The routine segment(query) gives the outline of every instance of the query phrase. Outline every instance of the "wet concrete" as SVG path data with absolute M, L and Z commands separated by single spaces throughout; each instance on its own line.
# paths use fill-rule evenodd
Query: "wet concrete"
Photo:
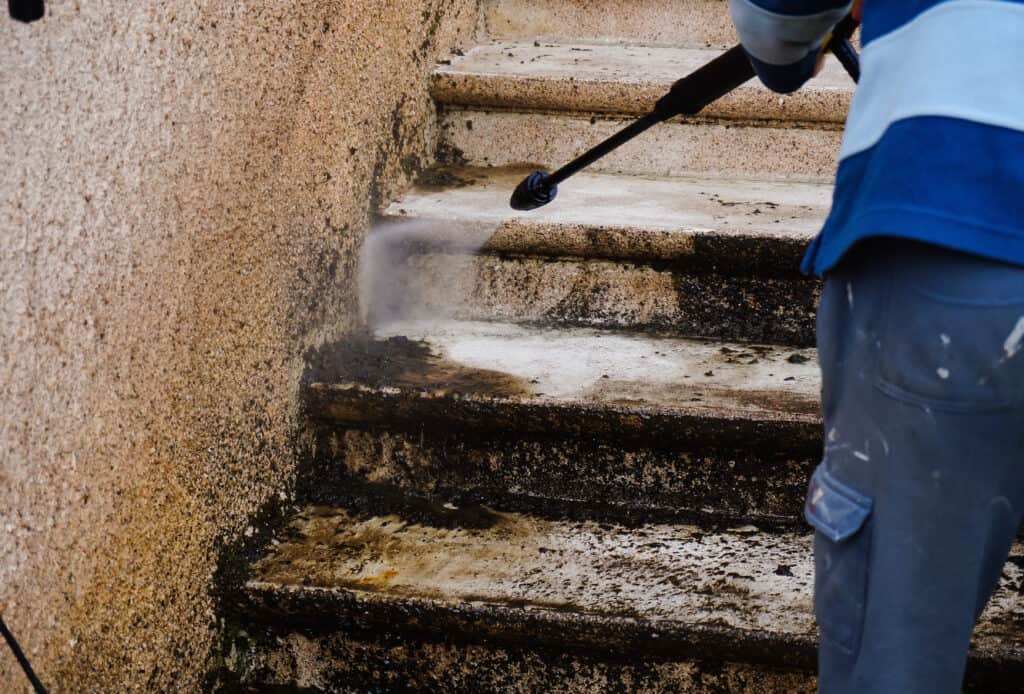
M 750 275 L 695 271 L 685 268 L 566 258 L 559 259 L 437 253 L 425 253 L 408 257 L 393 278 L 396 299 L 390 303 L 390 315 L 397 318 L 441 317 L 466 321 L 492 321 L 659 332 L 686 336 L 812 346 L 819 285 L 804 278 Z
M 471 392 L 501 397 L 523 396 L 529 392 L 528 384 L 516 377 L 499 371 L 472 368 L 449 361 L 437 354 L 426 340 L 414 340 L 400 334 L 380 339 L 367 333 L 358 333 L 338 342 L 330 343 L 307 355 L 307 367 L 303 380 L 307 383 L 357 382 L 370 387 L 389 387 L 447 393 Z
M 313 639 L 326 645 L 337 627 L 381 633 L 401 633 L 404 644 L 443 638 L 500 649 L 509 647 L 537 652 L 549 648 L 587 657 L 695 660 L 708 658 L 747 663 L 749 667 L 813 669 L 815 636 L 810 607 L 811 566 L 808 536 L 802 533 L 767 534 L 750 525 L 721 531 L 682 525 L 627 528 L 610 524 L 548 521 L 512 513 L 495 513 L 490 527 L 438 527 L 412 522 L 397 515 L 355 516 L 345 510 L 310 506 L 296 516 L 290 534 L 258 564 L 246 590 L 255 612 L 325 632 Z M 1021 579 L 1020 569 L 1012 562 L 978 629 L 972 651 L 972 677 L 995 691 L 1023 670 L 1018 633 L 1008 636 L 1007 628 L 1022 622 L 1015 598 Z
M 507 195 L 524 174 L 524 169 L 488 170 L 455 167 L 435 174 L 473 183 L 446 190 L 421 187 L 387 209 L 386 219 L 423 229 L 408 252 L 394 258 L 392 271 L 383 276 L 388 289 L 371 295 L 392 317 L 441 317 L 667 331 L 688 335 L 812 346 L 814 339 L 814 313 L 821 285 L 797 272 L 804 250 L 826 214 L 830 191 L 826 186 L 780 184 L 765 181 L 628 179 L 587 173 L 574 180 L 553 205 L 526 216 L 509 213 Z
M 482 629 L 488 637 L 506 641 L 527 637 L 535 643 L 637 652 L 642 646 L 624 639 L 642 638 L 643 646 L 665 654 L 683 645 L 699 650 L 702 644 L 719 648 L 729 638 L 770 625 L 783 639 L 798 643 L 813 630 L 809 610 L 810 564 L 795 565 L 786 577 L 776 573 L 779 565 L 793 566 L 793 558 L 806 552 L 806 536 L 789 534 L 766 536 L 749 527 L 717 534 L 688 526 L 647 526 L 633 529 L 587 522 L 554 522 L 503 512 L 489 528 L 439 528 L 393 515 L 356 518 L 344 510 L 310 506 L 296 517 L 289 535 L 256 565 L 246 591 L 261 608 L 288 612 L 294 609 L 330 622 L 361 603 L 385 610 L 409 610 L 419 626 L 433 631 L 452 619 L 461 624 L 460 631 Z M 760 653 L 761 637 L 753 635 L 744 648 Z M 309 599 L 320 604 L 311 612 L 299 606 Z
M 407 432 L 371 430 L 324 434 L 320 449 L 331 452 L 321 464 L 346 471 L 355 478 L 393 485 L 410 494 L 457 505 L 486 502 L 504 509 L 520 510 L 547 517 L 615 519 L 621 521 L 660 519 L 664 521 L 737 522 L 741 520 L 765 524 L 797 526 L 802 523 L 800 513 L 808 479 L 817 459 L 743 450 L 687 450 L 664 440 L 637 446 L 553 436 L 503 436 L 462 432 L 450 427 Z M 351 485 L 349 478 L 325 481 L 321 493 Z
M 595 505 L 619 513 L 643 510 L 707 517 L 753 514 L 774 522 L 794 519 L 805 481 L 820 446 L 814 354 L 765 346 L 718 344 L 597 334 L 587 331 L 539 331 L 486 323 L 450 323 L 424 333 L 397 330 L 399 335 L 430 341 L 430 354 L 424 357 L 423 344 L 415 348 L 415 377 L 381 381 L 382 372 L 336 374 L 349 380 L 313 382 L 306 388 L 307 411 L 327 428 L 329 441 L 318 448 L 332 451 L 324 465 L 339 465 L 368 480 L 385 482 L 432 497 L 459 490 L 461 497 L 543 506 L 547 502 L 559 507 Z M 794 353 L 807 361 L 792 363 Z M 342 432 L 367 431 L 362 437 Z
M 466 169 L 460 170 L 451 167 L 435 166 L 425 170 L 418 175 L 415 182 L 417 189 L 427 191 L 444 191 L 472 186 L 478 183 L 477 179 L 472 176 L 471 170 Z
M 378 327 L 373 338 L 363 337 L 330 345 L 311 357 L 308 381 L 314 393 L 366 392 L 373 388 L 392 395 L 404 389 L 430 390 L 437 395 L 448 393 L 452 384 L 469 386 L 460 392 L 468 400 L 481 402 L 488 397 L 503 397 L 529 405 L 534 402 L 569 407 L 573 405 L 612 409 L 625 403 L 649 415 L 705 410 L 710 418 L 817 423 L 819 378 L 814 350 L 594 330 L 541 328 L 489 322 L 429 320 L 401 321 Z
M 461 182 L 453 187 L 419 185 L 383 211 L 387 218 L 436 220 L 435 243 L 447 248 L 530 256 L 628 260 L 634 262 L 675 262 L 683 265 L 775 274 L 796 274 L 803 251 L 822 225 L 831 203 L 832 185 L 727 177 L 626 177 L 590 172 L 579 173 L 561 188 L 556 202 L 528 213 L 514 213 L 508 206 L 509 195 L 522 178 L 539 165 L 517 165 L 501 168 L 447 167 L 431 172 L 428 181 L 453 179 Z M 489 238 L 465 240 L 465 226 L 488 226 L 494 232 Z
M 311 687 L 312 692 L 346 693 L 356 691 L 416 691 L 449 692 L 493 691 L 530 693 L 542 691 L 588 694 L 595 691 L 652 693 L 669 691 L 699 694 L 814 694 L 815 682 L 810 674 L 713 660 L 704 661 L 600 658 L 560 650 L 454 643 L 451 639 L 416 640 L 397 638 L 392 634 L 371 634 L 359 635 L 292 632 L 273 633 L 239 653 L 255 681 L 300 682 Z

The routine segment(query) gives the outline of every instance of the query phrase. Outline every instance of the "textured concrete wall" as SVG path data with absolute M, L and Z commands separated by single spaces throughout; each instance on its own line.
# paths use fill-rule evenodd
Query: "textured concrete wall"
M 219 542 L 239 537 L 263 502 L 286 492 L 296 466 L 297 388 L 305 349 L 349 329 L 354 321 L 353 271 L 371 200 L 386 199 L 431 153 L 433 121 L 425 80 L 433 62 L 468 41 L 475 19 L 474 0 L 292 0 L 122 2 L 53 0 L 43 21 L 28 27 L 0 18 L 0 603 L 44 679 L 56 691 L 198 691 L 217 632 L 209 590 Z M 25 686 L 9 655 L 0 654 L 0 690 Z

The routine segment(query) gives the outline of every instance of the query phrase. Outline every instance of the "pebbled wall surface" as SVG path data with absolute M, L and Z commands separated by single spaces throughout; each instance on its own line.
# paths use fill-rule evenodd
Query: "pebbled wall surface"
M 306 350 L 351 330 L 356 320 L 354 265 L 373 204 L 384 202 L 432 159 L 434 116 L 426 85 L 432 65 L 471 40 L 476 20 L 475 0 L 296 0 L 291 2 L 182 0 L 132 2 L 52 0 L 44 20 L 27 27 L 0 16 L 0 460 L 0 604 L 44 681 L 55 692 L 202 691 L 220 631 L 211 589 L 220 548 L 251 532 L 254 514 L 270 500 L 287 499 L 301 454 L 298 390 Z M 17 691 L 26 685 L 7 653 L 0 654 L 0 690 Z

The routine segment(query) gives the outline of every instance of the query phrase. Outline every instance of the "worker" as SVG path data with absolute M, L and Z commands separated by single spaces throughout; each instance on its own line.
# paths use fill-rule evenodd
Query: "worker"
M 823 381 L 824 455 L 810 482 L 804 512 L 815 531 L 815 610 L 820 631 L 819 691 L 826 694 L 959 693 L 974 625 L 997 585 L 1024 513 L 1024 77 L 1024 3 L 1006 0 L 869 0 L 851 11 L 862 21 L 862 76 L 848 115 L 830 216 L 805 257 L 804 271 L 825 277 L 818 317 L 818 349 Z M 732 17 L 746 51 L 763 84 L 778 92 L 794 92 L 814 74 L 827 33 L 852 7 L 836 0 L 731 0 Z

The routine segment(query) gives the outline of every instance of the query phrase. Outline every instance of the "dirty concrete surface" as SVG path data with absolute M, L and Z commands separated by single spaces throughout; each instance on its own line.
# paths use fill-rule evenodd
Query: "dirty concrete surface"
M 332 508 L 310 507 L 299 514 L 290 529 L 297 539 L 282 542 L 257 564 L 247 589 L 251 592 L 289 588 L 311 592 L 342 590 L 374 593 L 391 598 L 458 603 L 521 606 L 542 612 L 565 613 L 567 618 L 591 616 L 642 621 L 655 632 L 661 622 L 723 627 L 738 630 L 768 630 L 805 635 L 813 632 L 809 587 L 812 576 L 807 534 L 759 535 L 753 526 L 717 533 L 691 526 L 651 526 L 629 529 L 603 524 L 546 521 L 522 515 L 495 512 L 492 524 L 485 528 L 435 528 L 428 522 L 392 516 L 360 518 Z
M 425 253 L 409 256 L 401 265 L 402 273 L 393 279 L 395 299 L 381 307 L 395 319 L 446 318 L 467 321 L 492 320 L 540 325 L 551 324 L 674 334 L 738 341 L 786 343 L 804 347 L 814 345 L 814 318 L 820 284 L 807 278 L 739 273 L 700 266 L 695 256 L 694 266 L 620 262 L 592 259 L 508 256 L 503 254 Z
M 508 214 L 508 193 L 528 170 L 519 167 L 492 168 L 441 167 L 432 176 L 457 181 L 449 188 L 420 185 L 385 209 L 389 224 L 371 237 L 379 245 L 389 244 L 391 228 L 407 229 L 418 244 L 390 253 L 394 272 L 381 273 L 371 312 L 396 317 L 441 317 L 663 331 L 736 340 L 812 345 L 819 283 L 796 272 L 808 242 L 826 215 L 831 194 L 829 186 L 722 177 L 666 179 L 583 173 L 565 185 L 556 203 L 529 214 Z
M 815 679 L 806 673 L 766 668 L 753 669 L 749 665 L 715 661 L 653 661 L 634 658 L 618 659 L 570 652 L 460 643 L 442 640 L 415 641 L 386 636 L 312 635 L 299 631 L 267 633 L 266 638 L 275 640 L 275 647 L 264 649 L 244 643 L 238 649 L 239 657 L 250 658 L 252 667 L 269 681 L 295 683 L 311 688 L 311 692 L 347 692 L 360 688 L 367 691 L 496 691 L 527 694 L 540 691 L 586 694 L 597 691 L 651 694 L 668 691 L 696 694 L 815 694 Z
M 0 19 L 0 211 L 3 308 L 0 317 L 0 603 L 44 681 L 54 691 L 199 691 L 218 632 L 210 586 L 221 545 L 241 536 L 257 508 L 287 493 L 298 456 L 298 391 L 305 349 L 343 334 L 355 322 L 354 259 L 367 225 L 368 204 L 386 201 L 432 159 L 433 107 L 427 77 L 436 61 L 469 42 L 475 26 L 475 3 L 461 0 L 370 2 L 307 0 L 293 4 L 172 1 L 163 3 L 47 2 L 47 17 L 31 26 Z M 0 658 L 0 688 L 10 692 L 24 683 L 10 658 Z
M 517 645 L 526 640 L 534 650 L 551 644 L 620 655 L 715 657 L 780 667 L 809 666 L 814 658 L 815 630 L 810 602 L 813 571 L 808 532 L 767 534 L 750 525 L 715 530 L 683 525 L 649 525 L 627 528 L 608 523 L 551 521 L 520 514 L 489 512 L 489 523 L 479 524 L 481 510 L 449 507 L 450 518 L 440 524 L 431 516 L 385 515 L 327 507 L 308 507 L 297 515 L 287 534 L 257 565 L 246 590 L 253 601 L 271 613 L 327 622 L 356 615 L 367 627 L 384 614 L 390 628 L 446 633 L 451 629 L 496 643 Z M 1021 569 L 1012 561 L 978 628 L 972 650 L 974 666 L 998 671 L 1000 660 L 1017 652 L 1009 629 L 1020 627 L 1020 616 L 1013 605 L 1021 585 Z M 457 522 L 461 513 L 469 513 L 467 524 Z
M 412 493 L 437 498 L 488 498 L 550 511 L 577 512 L 582 505 L 632 513 L 739 517 L 744 514 L 790 523 L 819 447 L 818 378 L 813 350 L 573 329 L 535 328 L 489 322 L 409 321 L 380 326 L 372 339 L 364 335 L 325 347 L 306 377 L 309 414 L 323 423 L 318 449 L 325 453 L 321 466 L 349 471 L 356 478 L 391 484 Z
M 641 442 L 601 439 L 524 435 L 516 431 L 497 436 L 492 432 L 467 432 L 461 427 L 426 427 L 404 432 L 371 426 L 337 433 L 332 431 L 320 439 L 326 463 L 348 474 L 322 482 L 319 489 L 327 501 L 336 489 L 350 486 L 352 477 L 389 485 L 410 495 L 459 504 L 484 500 L 504 508 L 527 511 L 545 516 L 609 518 L 697 522 L 738 522 L 741 518 L 771 527 L 803 527 L 800 511 L 808 477 L 817 463 L 813 449 L 753 450 L 711 446 L 694 450 L 693 441 L 679 436 L 662 436 Z

